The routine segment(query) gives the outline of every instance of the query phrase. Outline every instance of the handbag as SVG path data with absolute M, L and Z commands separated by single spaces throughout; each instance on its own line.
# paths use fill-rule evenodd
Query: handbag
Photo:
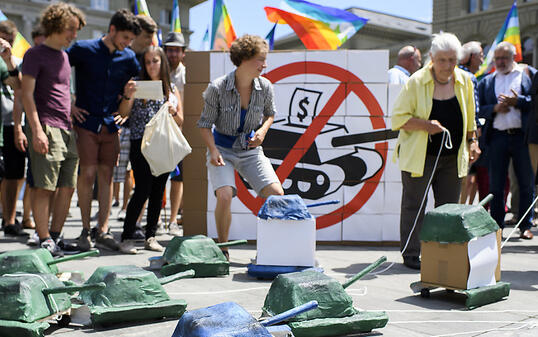
M 178 163 L 185 157 L 192 152 L 192 148 L 183 135 L 179 127 L 168 112 L 170 104 L 166 101 L 153 117 L 146 125 L 141 144 L 141 151 L 149 165 L 153 176 L 156 176 L 173 171 Z

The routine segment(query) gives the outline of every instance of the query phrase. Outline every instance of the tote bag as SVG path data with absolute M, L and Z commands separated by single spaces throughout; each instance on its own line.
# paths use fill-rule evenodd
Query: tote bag
M 180 129 L 168 111 L 170 104 L 166 101 L 145 127 L 141 145 L 141 151 L 149 165 L 153 176 L 158 176 L 165 173 L 173 171 L 178 163 L 186 156 L 191 153 L 192 149 L 182 133 Z

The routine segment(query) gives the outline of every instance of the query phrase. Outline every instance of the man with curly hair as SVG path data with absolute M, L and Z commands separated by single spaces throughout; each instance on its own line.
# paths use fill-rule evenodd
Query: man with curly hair
M 60 234 L 66 218 L 75 186 L 78 160 L 75 138 L 71 122 L 71 108 L 70 85 L 71 70 L 67 54 L 63 51 L 77 36 L 77 32 L 86 24 L 84 14 L 73 5 L 59 2 L 48 6 L 43 12 L 41 22 L 46 38 L 42 44 L 29 49 L 24 56 L 22 68 L 22 100 L 30 127 L 27 133 L 29 154 L 31 159 L 31 168 L 34 184 L 32 205 L 34 219 L 41 247 L 49 250 L 53 256 L 60 256 L 64 254 L 54 241 Z M 49 200 L 57 188 L 57 193 L 52 212 L 52 223 L 50 233 L 48 228 L 49 212 Z
M 267 42 L 258 36 L 245 35 L 233 42 L 230 51 L 231 61 L 237 68 L 230 73 L 211 82 L 203 95 L 205 105 L 197 125 L 208 149 L 207 156 L 208 173 L 217 199 L 215 211 L 215 219 L 219 243 L 228 241 L 231 222 L 231 199 L 238 193 L 235 184 L 234 168 L 244 178 L 260 197 L 265 198 L 271 195 L 284 195 L 283 188 L 269 160 L 264 154 L 261 145 L 273 121 L 276 111 L 273 86 L 270 81 L 260 75 L 265 68 L 268 49 Z M 229 258 L 228 249 L 222 248 L 224 255 Z M 213 134 L 210 130 L 215 125 Z
M 98 247 L 117 251 L 118 245 L 108 229 L 108 224 L 112 198 L 112 182 L 113 168 L 117 162 L 120 149 L 118 131 L 121 118 L 116 117 L 120 99 L 131 99 L 122 95 L 125 84 L 140 72 L 140 67 L 132 50 L 128 47 L 140 32 L 140 25 L 134 14 L 125 9 L 120 9 L 112 16 L 107 34 L 98 39 L 79 41 L 67 50 L 69 60 L 75 71 L 76 101 L 71 110 L 74 120 L 80 164 L 80 171 L 77 184 L 77 190 L 83 228 L 77 244 L 84 252 L 92 247 L 90 232 L 90 215 L 93 186 L 96 176 L 98 180 L 98 200 L 99 204 L 98 223 L 95 233 L 95 242 Z

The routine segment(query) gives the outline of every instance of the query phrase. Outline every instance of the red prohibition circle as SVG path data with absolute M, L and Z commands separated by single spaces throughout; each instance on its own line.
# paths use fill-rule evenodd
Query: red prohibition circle
M 294 151 L 294 148 L 309 148 L 315 138 L 330 118 L 344 101 L 348 94 L 352 92 L 357 95 L 366 107 L 370 115 L 370 121 L 374 130 L 386 128 L 382 110 L 374 96 L 359 78 L 347 70 L 328 63 L 310 61 L 286 64 L 263 75 L 274 84 L 285 78 L 305 73 L 325 76 L 333 78 L 341 83 L 320 113 L 290 151 L 276 172 L 281 182 L 285 180 L 297 162 L 301 159 L 303 151 Z M 383 164 L 380 170 L 364 184 L 355 197 L 343 206 L 329 213 L 316 218 L 316 229 L 329 227 L 356 213 L 369 199 L 375 191 L 381 179 L 385 167 L 388 145 L 386 141 L 375 144 L 375 148 L 381 155 L 383 159 Z M 244 205 L 256 215 L 265 200 L 252 195 L 248 190 L 236 172 L 237 195 Z

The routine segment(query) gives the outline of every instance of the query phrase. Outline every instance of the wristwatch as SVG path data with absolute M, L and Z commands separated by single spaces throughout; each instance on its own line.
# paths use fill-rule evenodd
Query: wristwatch
M 19 72 L 19 70 L 16 66 L 13 70 L 8 71 L 9 76 L 18 76 Z

